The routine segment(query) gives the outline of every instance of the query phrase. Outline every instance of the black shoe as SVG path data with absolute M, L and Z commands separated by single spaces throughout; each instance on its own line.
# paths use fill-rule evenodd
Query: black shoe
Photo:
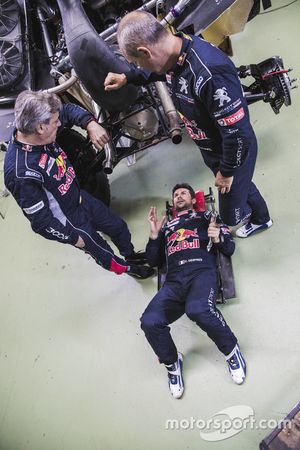
M 140 265 L 143 265 L 147 263 L 147 260 L 144 252 L 141 251 L 137 252 L 134 251 L 132 254 L 124 258 L 128 264 Z
M 129 265 L 127 268 L 127 274 L 136 278 L 141 279 L 145 279 L 150 277 L 154 275 L 155 271 L 154 269 L 148 266 L 140 265 Z

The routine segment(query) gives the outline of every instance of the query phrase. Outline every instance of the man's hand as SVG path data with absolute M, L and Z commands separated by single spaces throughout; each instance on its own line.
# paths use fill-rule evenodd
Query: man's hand
M 215 185 L 221 193 L 222 194 L 229 193 L 233 182 L 233 176 L 229 177 L 223 177 L 220 171 L 218 171 L 215 178 Z
M 209 224 L 208 231 L 208 237 L 211 238 L 212 242 L 215 243 L 215 244 L 220 242 L 220 238 L 219 237 L 220 233 L 220 229 L 218 224 L 216 222 L 212 222 Z
M 150 210 L 148 216 L 148 220 L 150 224 L 150 239 L 157 239 L 159 232 L 161 229 L 166 217 L 164 215 L 159 221 L 157 218 L 157 208 L 152 206 L 151 205 Z
M 121 74 L 109 72 L 104 82 L 104 85 L 105 91 L 110 91 L 119 89 L 125 85 L 127 84 L 127 79 L 125 74 L 123 73 Z
M 75 247 L 82 248 L 83 248 L 85 247 L 85 243 L 83 239 L 79 236 L 77 241 L 75 245 Z
M 109 140 L 109 137 L 105 129 L 99 124 L 96 121 L 92 120 L 93 121 L 89 122 L 86 128 L 90 139 L 94 146 L 100 151 Z

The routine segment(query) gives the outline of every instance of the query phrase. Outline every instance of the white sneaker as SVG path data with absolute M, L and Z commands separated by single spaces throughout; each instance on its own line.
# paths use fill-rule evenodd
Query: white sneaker
M 266 223 L 258 225 L 249 222 L 238 229 L 235 233 L 236 236 L 242 238 L 246 238 L 255 233 L 263 231 L 269 228 L 273 225 L 273 221 L 271 219 Z
M 242 355 L 238 344 L 236 344 L 236 345 L 230 354 L 225 357 L 228 365 L 229 371 L 234 382 L 238 384 L 242 384 L 244 382 L 246 375 L 246 364 L 244 359 Z
M 178 357 L 177 361 L 173 364 L 171 365 L 164 365 L 167 369 L 168 373 L 168 378 L 169 388 L 173 397 L 177 399 L 181 398 L 184 392 L 184 383 L 182 373 L 183 356 L 182 354 L 178 352 Z

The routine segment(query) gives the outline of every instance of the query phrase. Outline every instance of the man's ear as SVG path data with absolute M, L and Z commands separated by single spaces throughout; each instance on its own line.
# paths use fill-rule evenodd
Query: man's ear
M 36 132 L 37 134 L 42 135 L 44 133 L 45 129 L 45 124 L 39 123 L 41 124 L 38 124 L 36 128 Z
M 195 205 L 196 203 L 196 198 L 192 198 L 192 204 Z
M 137 46 L 137 51 L 139 55 L 139 57 L 146 59 L 150 59 L 151 57 L 151 52 L 148 48 L 143 46 L 139 46 L 138 48 Z

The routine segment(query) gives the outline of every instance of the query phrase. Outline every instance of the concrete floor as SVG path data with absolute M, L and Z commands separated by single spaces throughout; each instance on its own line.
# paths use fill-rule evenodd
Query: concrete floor
M 257 449 L 260 441 L 299 399 L 298 375 L 300 368 L 300 358 L 298 348 L 300 304 L 299 252 L 299 175 L 300 107 L 299 90 L 294 90 L 292 107 L 283 107 L 279 116 L 275 116 L 270 107 L 262 102 L 249 108 L 259 143 L 259 152 L 255 180 L 267 200 L 275 224 L 269 231 L 242 241 L 238 240 L 233 260 L 238 297 L 220 308 L 239 339 L 248 365 L 248 376 L 244 385 L 238 386 L 232 383 L 222 356 L 214 345 L 196 325 L 184 317 L 171 327 L 174 339 L 185 356 L 184 367 L 186 390 L 182 400 L 173 400 L 168 391 L 165 369 L 158 364 L 139 327 L 139 317 L 156 291 L 156 278 L 139 282 L 127 276 L 118 277 L 101 269 L 89 258 L 73 248 L 48 241 L 33 233 L 13 198 L 0 199 L 0 210 L 6 219 L 0 218 L 1 297 L 0 302 L 0 450 L 154 450 L 162 448 L 176 450 L 214 450 Z M 111 176 L 112 208 L 127 220 L 137 249 L 144 248 L 148 236 L 147 211 L 154 203 L 162 214 L 171 187 L 178 181 L 185 180 L 206 190 L 213 184 L 212 175 L 204 165 L 195 146 L 186 138 L 180 146 L 174 146 L 169 142 L 151 149 L 138 158 L 137 164 L 129 169 L 123 161 Z M 294 66 L 294 75 L 300 77 L 299 45 L 300 37 L 300 1 L 286 8 L 258 17 L 248 24 L 245 32 L 232 38 L 236 65 L 256 63 L 274 54 L 282 55 L 287 67 Z M 236 416 L 240 404 L 244 413 L 252 409 L 255 423 L 232 437 L 227 433 L 219 434 L 220 441 L 208 442 L 207 428 L 200 436 L 200 427 L 217 413 L 231 407 Z M 166 429 L 167 419 L 178 419 L 181 429 Z M 289 3 L 288 0 L 273 0 L 273 8 Z M 264 426 L 271 419 L 271 427 Z

